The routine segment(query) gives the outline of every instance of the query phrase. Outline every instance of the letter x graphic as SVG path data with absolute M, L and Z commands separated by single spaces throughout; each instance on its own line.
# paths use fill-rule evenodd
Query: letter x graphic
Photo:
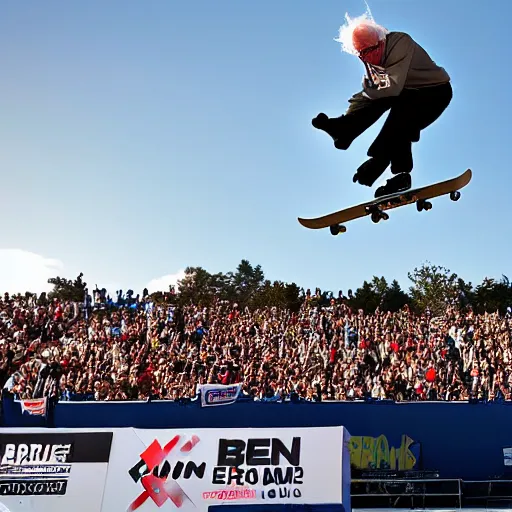
M 191 501 L 176 481 L 171 478 L 167 479 L 158 477 L 152 474 L 153 469 L 160 464 L 177 445 L 180 440 L 180 436 L 176 435 L 173 439 L 162 448 L 156 438 L 141 455 L 141 459 L 145 464 L 149 473 L 141 478 L 141 483 L 145 489 L 133 502 L 128 509 L 128 512 L 132 512 L 139 508 L 150 497 L 159 508 L 165 503 L 167 499 L 171 500 L 177 508 L 181 507 L 186 499 Z M 180 448 L 180 452 L 185 453 L 189 453 L 199 441 L 199 437 L 195 435 Z

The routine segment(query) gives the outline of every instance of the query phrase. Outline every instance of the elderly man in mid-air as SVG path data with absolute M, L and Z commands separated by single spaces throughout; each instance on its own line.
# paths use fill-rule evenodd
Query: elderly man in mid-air
M 412 185 L 410 174 L 413 168 L 412 143 L 419 141 L 421 131 L 437 120 L 452 100 L 452 89 L 448 73 L 431 59 L 427 52 L 407 34 L 402 32 L 389 32 L 372 21 L 365 21 L 354 26 L 351 39 L 354 51 L 365 65 L 366 73 L 363 83 L 363 90 L 349 99 L 349 107 L 345 114 L 335 118 L 329 118 L 322 112 L 312 120 L 313 127 L 324 131 L 331 136 L 337 149 L 346 150 L 356 138 L 372 125 L 389 109 L 389 114 L 380 132 L 370 147 L 367 154 L 370 158 L 361 165 L 354 176 L 353 181 L 371 187 L 390 165 L 394 176 L 375 191 L 375 198 L 410 189 Z

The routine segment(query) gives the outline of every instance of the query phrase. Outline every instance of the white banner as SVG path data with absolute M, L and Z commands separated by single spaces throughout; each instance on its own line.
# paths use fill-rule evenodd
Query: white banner
M 230 385 L 212 384 L 197 385 L 197 389 L 201 396 L 201 403 L 202 407 L 225 405 L 232 404 L 237 400 L 242 388 L 242 383 Z
M 503 448 L 504 461 L 504 465 L 507 466 L 512 466 L 512 448 L 508 447 L 507 448 Z
M 296 504 L 343 503 L 350 498 L 342 493 L 343 466 L 350 468 L 350 456 L 348 450 L 348 432 L 342 427 L 323 428 L 155 430 L 133 430 L 138 442 L 128 436 L 121 441 L 116 434 L 103 505 L 103 510 L 111 512 L 155 512 L 159 511 L 207 512 L 209 506 L 224 504 Z M 120 494 L 119 489 L 123 489 L 124 508 L 120 508 Z
M 0 495 L 0 502 L 12 512 L 67 512 L 71 511 L 104 512 L 208 512 L 208 506 L 219 505 L 341 504 L 346 512 L 350 511 L 350 473 L 349 434 L 344 427 L 319 428 L 223 429 L 158 429 L 152 430 L 126 429 L 4 429 L 22 436 L 43 431 L 69 436 L 85 431 L 89 435 L 98 432 L 113 432 L 113 440 L 109 453 L 108 468 L 105 481 L 106 463 L 103 467 L 92 461 L 103 457 L 96 448 L 91 455 L 80 452 L 67 473 L 67 489 L 59 494 L 47 495 Z M 7 449 L 2 445 L 2 451 L 13 464 L 23 463 L 23 454 L 27 453 L 27 448 Z M 41 454 L 58 453 L 43 447 Z M 40 453 L 37 448 L 28 448 L 28 453 Z M 27 466 L 35 462 L 25 461 Z M 48 480 L 53 476 L 45 474 Z
M 31 415 L 35 415 L 44 416 L 47 411 L 47 397 L 36 399 L 28 399 L 20 400 L 19 402 L 21 405 L 22 412 L 26 412 Z M 14 402 L 18 402 L 17 400 Z

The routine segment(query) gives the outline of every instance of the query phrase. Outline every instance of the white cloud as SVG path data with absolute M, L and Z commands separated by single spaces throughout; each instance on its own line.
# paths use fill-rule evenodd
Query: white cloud
M 11 294 L 29 291 L 36 293 L 47 292 L 54 287 L 47 282 L 49 278 L 57 276 L 63 270 L 63 265 L 61 261 L 54 259 L 46 258 L 38 254 L 20 249 L 0 249 L 0 294 L 7 292 Z
M 11 294 L 29 291 L 34 293 L 49 292 L 54 286 L 48 283 L 49 278 L 64 274 L 64 264 L 59 260 L 45 257 L 39 254 L 20 249 L 0 249 L 0 294 L 7 292 Z M 185 277 L 184 268 L 175 273 L 162 276 L 151 280 L 146 286 L 150 294 L 157 291 L 168 291 L 170 285 L 176 285 L 177 281 Z M 122 289 L 124 294 L 129 288 L 112 282 L 107 284 L 98 282 L 100 288 L 105 287 L 110 295 L 115 299 L 115 290 Z M 88 284 L 90 294 L 94 288 L 94 280 L 87 279 L 86 275 L 84 278 Z
M 165 275 L 161 277 L 151 280 L 146 286 L 150 294 L 159 291 L 167 292 L 170 285 L 176 285 L 178 280 L 182 280 L 185 276 L 185 272 L 183 268 L 174 274 Z

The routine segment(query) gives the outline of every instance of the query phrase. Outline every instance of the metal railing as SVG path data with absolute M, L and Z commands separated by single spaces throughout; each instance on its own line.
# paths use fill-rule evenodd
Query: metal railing
M 356 492 L 352 487 L 351 497 L 352 501 L 358 498 L 396 498 L 394 505 L 395 506 L 401 498 L 407 498 L 411 500 L 411 507 L 414 507 L 414 498 L 420 498 L 425 509 L 425 503 L 427 498 L 451 497 L 456 498 L 458 510 L 462 509 L 462 480 L 458 479 L 410 479 L 391 478 L 387 479 L 352 479 L 352 484 L 366 485 L 366 492 Z M 438 489 L 429 490 L 430 487 L 442 487 L 442 483 L 454 484 L 454 489 L 448 489 L 445 493 Z M 370 488 L 374 488 L 377 492 L 370 492 Z M 429 487 L 428 483 L 435 483 Z

